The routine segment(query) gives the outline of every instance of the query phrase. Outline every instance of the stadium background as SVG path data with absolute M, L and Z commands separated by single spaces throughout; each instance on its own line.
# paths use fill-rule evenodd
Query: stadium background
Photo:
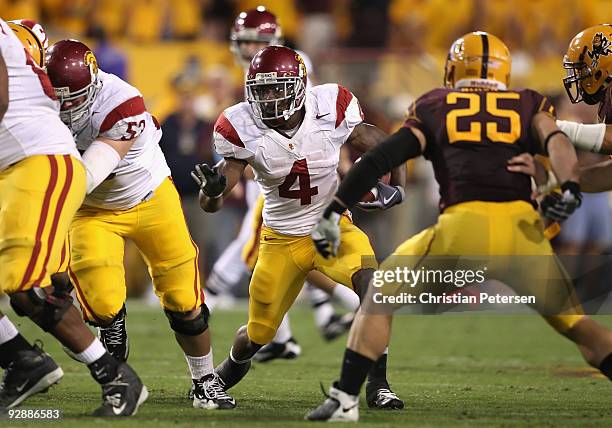
M 202 267 L 207 273 L 217 257 L 235 235 L 245 208 L 241 188 L 236 189 L 234 201 L 217 214 L 204 214 L 197 206 L 196 186 L 190 182 L 189 171 L 196 162 L 212 162 L 215 158 L 211 144 L 212 126 L 221 110 L 241 99 L 243 74 L 229 50 L 228 37 L 234 19 L 240 11 L 263 5 L 278 16 L 287 44 L 302 50 L 312 58 L 317 83 L 339 82 L 351 89 L 360 99 L 368 121 L 390 132 L 400 125 L 407 106 L 419 95 L 441 84 L 446 51 L 453 40 L 466 32 L 477 29 L 488 31 L 502 38 L 509 46 L 513 56 L 512 87 L 531 87 L 547 94 L 555 101 L 560 118 L 591 122 L 595 120 L 595 109 L 568 104 L 562 85 L 564 74 L 561 61 L 569 40 L 581 29 L 594 24 L 612 21 L 612 0 L 379 0 L 288 0 L 284 1 L 234 0 L 0 0 L 3 19 L 31 18 L 43 23 L 51 43 L 63 38 L 80 38 L 93 47 L 102 69 L 120 75 L 142 91 L 148 108 L 163 125 L 164 137 L 161 143 L 182 196 L 191 231 L 202 252 Z M 435 221 L 437 196 L 431 170 L 424 160 L 409 165 L 410 179 L 408 203 L 388 212 L 371 216 L 358 214 L 358 220 L 370 235 L 379 256 L 384 257 L 403 239 Z M 612 227 L 606 195 L 587 196 L 582 215 L 563 231 L 556 243 L 563 253 L 603 253 L 612 243 Z M 131 294 L 139 294 L 148 284 L 144 266 L 133 248 L 126 252 L 128 281 Z

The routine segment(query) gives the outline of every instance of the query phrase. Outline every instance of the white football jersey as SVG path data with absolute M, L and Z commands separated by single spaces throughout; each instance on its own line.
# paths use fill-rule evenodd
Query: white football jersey
M 0 170 L 4 170 L 10 165 L 30 156 L 55 154 L 60 155 L 68 154 L 80 158 L 70 131 L 59 119 L 59 105 L 51 84 L 45 72 L 35 64 L 17 37 L 4 21 L 0 18 L 0 51 L 6 65 L 8 76 L 9 106 L 0 124 Z
M 77 146 L 80 151 L 85 151 L 98 136 L 116 140 L 125 140 L 136 139 L 127 154 L 109 176 L 85 198 L 84 205 L 107 209 L 126 210 L 151 197 L 154 191 L 171 172 L 159 145 L 162 132 L 156 119 L 146 110 L 141 93 L 134 87 L 114 75 L 99 70 L 98 75 L 101 82 L 101 87 L 91 106 L 92 116 L 87 126 L 76 136 Z
M 337 173 L 340 149 L 355 127 L 363 121 L 363 115 L 357 99 L 350 91 L 338 84 L 326 84 L 310 88 L 306 93 L 305 118 L 295 134 L 289 138 L 266 126 L 253 115 L 250 105 L 246 102 L 239 103 L 225 110 L 216 122 L 214 130 L 215 149 L 221 156 L 244 160 L 252 167 L 265 199 L 263 214 L 264 224 L 279 233 L 297 236 L 308 235 L 335 194 L 339 179 Z

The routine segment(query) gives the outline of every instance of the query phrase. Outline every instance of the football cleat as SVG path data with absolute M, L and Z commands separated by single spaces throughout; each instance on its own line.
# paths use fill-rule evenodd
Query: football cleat
M 327 398 L 320 406 L 308 413 L 305 417 L 306 420 L 315 421 L 342 422 L 357 422 L 359 419 L 359 396 L 353 396 L 337 388 L 335 384 L 330 387 L 329 394 L 326 394 L 322 388 L 323 393 Z
M 117 375 L 113 380 L 102 385 L 102 392 L 103 402 L 101 406 L 94 411 L 93 415 L 106 417 L 125 416 L 131 416 L 136 414 L 139 406 L 147 400 L 148 396 L 148 391 L 134 371 L 125 363 L 121 363 L 117 369 Z
M 228 357 L 217 366 L 214 370 L 218 377 L 218 379 L 224 390 L 228 390 L 241 381 L 243 377 L 247 374 L 251 366 L 251 360 L 243 363 L 237 363 L 233 361 Z
M 404 402 L 392 391 L 387 383 L 377 383 L 368 382 L 366 386 L 366 401 L 369 408 L 394 410 L 404 409 Z
M 38 345 L 34 345 L 33 349 L 18 351 L 13 362 L 11 362 L 6 369 L 0 387 L 0 411 L 2 411 L 17 406 L 27 398 L 40 392 L 44 392 L 53 385 L 58 383 L 63 376 L 63 372 L 48 354 L 43 351 Z
M 114 357 L 120 361 L 127 361 L 129 354 L 129 341 L 126 328 L 126 311 L 125 305 L 115 317 L 110 325 L 106 327 L 98 327 L 98 337 L 108 352 Z
M 337 314 L 333 314 L 328 323 L 321 329 L 321 333 L 326 341 L 330 341 L 338 337 L 349 330 L 351 326 L 355 316 L 355 312 L 350 312 L 342 316 Z
M 236 407 L 236 402 L 225 390 L 217 374 L 212 373 L 212 374 L 207 375 L 198 380 L 194 379 L 193 382 L 193 408 L 216 409 L 232 409 Z
M 276 359 L 296 359 L 301 353 L 301 347 L 294 338 L 290 338 L 288 341 L 283 343 L 271 342 L 261 348 L 253 357 L 254 360 L 258 362 L 267 362 Z

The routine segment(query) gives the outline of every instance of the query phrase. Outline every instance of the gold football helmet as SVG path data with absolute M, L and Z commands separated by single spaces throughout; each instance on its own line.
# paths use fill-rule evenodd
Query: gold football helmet
M 612 24 L 602 24 L 587 28 L 575 36 L 570 43 L 566 54 L 563 60 L 563 65 L 567 72 L 567 77 L 563 79 L 564 86 L 572 103 L 584 102 L 593 105 L 601 101 L 606 88 L 612 81 Z
M 452 44 L 446 60 L 444 82 L 446 87 L 454 88 L 459 81 L 466 79 L 479 79 L 494 80 L 503 84 L 508 87 L 510 82 L 511 56 L 508 48 L 499 38 L 486 32 L 476 31 L 467 34 L 458 39 Z M 478 80 L 473 84 L 479 87 Z M 486 86 L 483 81 L 479 84 Z
M 45 51 L 41 42 L 32 29 L 31 29 L 25 25 L 14 22 L 7 22 L 8 26 L 10 27 L 21 42 L 34 61 L 39 67 L 43 68 L 45 60 Z

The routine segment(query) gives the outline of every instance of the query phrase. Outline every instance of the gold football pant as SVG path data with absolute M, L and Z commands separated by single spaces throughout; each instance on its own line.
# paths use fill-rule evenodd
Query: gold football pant
M 449 259 L 442 261 L 434 256 L 481 256 L 491 264 L 486 275 L 486 279 L 499 279 L 515 290 L 519 296 L 534 296 L 536 302 L 533 306 L 557 331 L 564 332 L 574 326 L 585 315 L 577 300 L 571 280 L 554 255 L 550 243 L 544 236 L 542 222 L 539 215 L 529 203 L 521 201 L 498 203 L 472 201 L 449 207 L 439 217 L 437 224 L 412 237 L 399 246 L 390 257 L 381 264 L 380 270 L 395 270 L 402 261 L 402 256 L 423 256 L 414 258 L 416 264 L 410 268 L 441 269 L 449 266 Z M 411 293 L 429 292 L 440 285 L 419 285 Z M 459 260 L 454 268 L 462 268 Z M 496 278 L 496 272 L 504 278 Z
M 7 294 L 28 290 L 33 287 L 45 287 L 50 285 L 50 275 L 59 270 L 63 255 L 66 261 L 66 254 L 62 250 L 73 217 L 82 203 L 86 189 L 85 169 L 79 160 L 69 155 L 39 155 L 26 158 L 0 172 L 0 288 Z
M 272 340 L 282 319 L 293 303 L 302 288 L 306 275 L 312 270 L 317 270 L 339 283 L 352 288 L 352 276 L 363 268 L 376 268 L 373 250 L 367 236 L 350 221 L 348 217 L 343 216 L 340 223 L 342 234 L 337 257 L 325 259 L 317 253 L 310 236 L 291 236 L 279 234 L 264 226 L 261 232 L 258 260 L 250 283 L 249 294 L 249 316 L 247 328 L 249 339 L 258 344 L 265 344 Z M 362 266 L 362 257 L 367 257 L 366 264 Z
M 85 207 L 78 211 L 70 230 L 71 253 L 70 272 L 85 319 L 90 322 L 109 321 L 121 310 L 126 298 L 125 272 L 123 262 L 125 237 L 131 239 L 139 249 L 148 267 L 155 291 L 164 309 L 176 312 L 186 312 L 194 309 L 203 303 L 198 265 L 198 248 L 191 238 L 184 218 L 179 196 L 169 177 L 156 189 L 152 198 L 137 205 L 131 209 L 114 211 Z

